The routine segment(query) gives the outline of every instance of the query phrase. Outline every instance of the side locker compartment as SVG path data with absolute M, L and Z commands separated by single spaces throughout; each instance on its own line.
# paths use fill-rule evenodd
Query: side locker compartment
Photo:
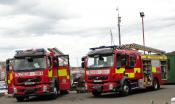
M 167 83 L 168 77 L 168 61 L 166 60 L 162 60 L 161 63 L 161 84 L 163 84 Z
M 161 61 L 161 79 L 163 80 L 167 80 L 167 61 L 165 60 L 163 61 Z
M 152 80 L 152 71 L 151 60 L 146 59 L 142 60 L 143 62 L 143 66 L 144 80 L 144 85 L 146 86 L 150 86 L 152 83 L 151 84 Z

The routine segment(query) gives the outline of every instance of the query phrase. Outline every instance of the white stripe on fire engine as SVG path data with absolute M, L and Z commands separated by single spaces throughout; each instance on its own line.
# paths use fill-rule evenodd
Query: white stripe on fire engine
M 85 72 L 87 73 L 87 75 L 102 74 L 109 74 L 110 72 L 110 70 L 89 70 Z

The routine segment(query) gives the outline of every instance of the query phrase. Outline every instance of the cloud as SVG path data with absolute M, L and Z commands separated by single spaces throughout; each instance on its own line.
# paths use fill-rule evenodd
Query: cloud
M 78 58 L 80 64 L 80 58 L 88 52 L 89 48 L 104 45 L 110 45 L 110 27 L 112 30 L 115 44 L 118 44 L 118 34 L 117 21 L 118 11 L 116 11 L 117 5 L 119 8 L 121 18 L 121 32 L 122 44 L 137 43 L 142 45 L 142 36 L 141 19 L 139 13 L 141 11 L 145 12 L 144 22 L 145 24 L 145 37 L 146 45 L 150 46 L 154 48 L 162 49 L 168 51 L 174 50 L 174 31 L 175 26 L 174 15 L 175 17 L 174 10 L 175 10 L 174 5 L 175 1 L 171 0 L 141 0 L 130 0 L 132 1 L 124 0 L 0 0 L 0 46 L 1 54 L 0 52 L 1 61 L 9 57 L 13 56 L 15 50 L 17 49 L 57 47 L 64 52 L 71 55 L 71 62 L 75 66 Z
M 3 8 L 6 10 L 6 8 L 13 8 L 12 10 L 5 14 L 4 14 L 5 16 L 0 20 L 1 22 L 1 27 L 0 25 L 1 30 L 0 31 L 0 35 L 1 35 L 5 34 L 9 36 L 15 35 L 13 36 L 32 36 L 33 34 L 38 35 L 43 35 L 47 33 L 51 33 L 52 34 L 55 32 L 52 30 L 57 28 L 55 27 L 54 27 L 58 21 L 62 20 L 76 17 L 77 16 L 67 12 L 67 9 L 64 9 L 63 6 L 59 6 L 62 5 L 56 0 L 53 1 L 53 3 L 51 2 L 45 1 L 45 3 L 42 2 L 38 0 L 39 1 L 31 0 L 19 0 L 19 1 L 12 4 L 10 4 Z
M 17 0 L 0 0 L 0 4 L 4 4 L 9 5 L 14 4 L 19 1 Z

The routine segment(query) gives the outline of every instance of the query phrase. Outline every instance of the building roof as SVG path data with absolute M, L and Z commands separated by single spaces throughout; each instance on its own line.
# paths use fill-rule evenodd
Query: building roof
M 175 51 L 171 51 L 173 52 L 166 53 L 166 55 L 175 55 Z

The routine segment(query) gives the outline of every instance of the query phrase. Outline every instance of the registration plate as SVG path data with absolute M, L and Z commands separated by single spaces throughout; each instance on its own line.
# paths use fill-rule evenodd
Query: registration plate
M 94 82 L 102 82 L 102 80 L 94 80 Z

